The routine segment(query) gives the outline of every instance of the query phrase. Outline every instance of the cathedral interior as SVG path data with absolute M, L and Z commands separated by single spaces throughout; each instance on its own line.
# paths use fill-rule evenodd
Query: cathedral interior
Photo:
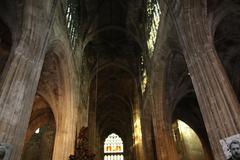
M 240 141 L 240 0 L 235 0 L 0 0 L 0 160 L 226 160 L 234 157 L 230 143 L 234 140 Z

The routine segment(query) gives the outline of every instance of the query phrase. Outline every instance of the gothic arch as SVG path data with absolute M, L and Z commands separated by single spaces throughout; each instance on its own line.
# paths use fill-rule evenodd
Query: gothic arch
M 71 55 L 68 55 L 71 53 L 67 46 L 59 40 L 53 40 L 50 44 L 45 58 L 37 92 L 43 97 L 44 97 L 51 107 L 53 111 L 54 115 L 56 119 L 56 137 L 54 147 L 53 155 L 53 159 L 67 159 L 70 154 L 73 153 L 75 141 L 76 127 L 77 120 L 75 115 L 78 111 L 76 100 L 74 95 L 77 91 L 75 89 L 76 86 L 75 79 L 76 81 L 74 63 Z M 69 126 L 64 124 L 69 123 Z
M 44 98 L 39 95 L 36 95 L 35 100 L 33 105 L 33 109 L 29 123 L 29 124 L 25 139 L 25 143 L 27 143 L 32 136 L 36 130 L 36 129 L 40 128 L 44 125 L 51 121 L 53 122 L 55 127 L 56 126 L 55 121 L 54 114 L 53 114 L 51 109 L 49 105 L 44 99 Z
M 49 105 L 44 99 L 44 98 L 39 95 L 36 95 L 35 98 L 32 111 L 31 116 L 28 127 L 27 132 L 25 139 L 24 149 L 22 155 L 22 159 L 31 159 L 31 157 L 33 157 L 39 159 L 50 159 L 52 156 L 54 147 L 54 143 L 56 131 L 56 125 L 54 116 L 51 109 Z
M 125 33 L 126 34 L 131 36 L 136 42 L 141 50 L 143 50 L 143 46 L 144 46 L 140 41 L 139 37 L 138 37 L 133 33 L 129 30 L 126 29 L 122 27 L 111 25 L 110 26 L 106 26 L 102 28 L 98 29 L 89 35 L 88 34 L 88 38 L 84 42 L 83 48 L 85 49 L 85 48 L 89 42 L 93 40 L 95 36 L 96 36 L 102 32 L 104 32 L 111 29 L 114 30 Z

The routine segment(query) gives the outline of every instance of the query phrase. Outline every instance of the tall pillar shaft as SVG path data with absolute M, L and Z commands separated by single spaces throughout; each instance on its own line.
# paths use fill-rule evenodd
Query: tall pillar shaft
M 222 148 L 218 140 L 240 133 L 240 129 L 239 104 L 223 67 L 217 55 L 213 42 L 213 37 L 211 33 L 210 28 L 208 25 L 206 1 L 205 2 L 197 0 L 183 0 L 182 3 L 182 14 L 175 21 L 176 26 L 178 31 L 180 40 L 182 44 L 184 52 L 184 56 L 188 67 L 200 107 L 210 142 L 215 159 L 223 160 L 225 159 Z
M 48 41 L 48 34 L 51 27 L 53 14 L 51 14 L 51 18 L 47 17 L 45 12 L 40 6 L 42 5 L 43 1 L 34 1 L 34 7 L 32 2 L 26 1 L 24 13 L 24 20 L 22 29 L 23 33 L 21 34 L 20 41 L 15 41 L 12 50 L 8 63 L 4 69 L 0 84 L 0 143 L 6 143 L 11 145 L 11 151 L 10 160 L 16 160 L 20 159 L 26 132 L 32 109 L 32 106 L 36 91 L 44 59 L 45 53 L 45 42 Z
M 151 97 L 152 116 L 153 126 L 155 139 L 156 151 L 157 159 L 160 160 L 178 160 L 178 156 L 172 132 L 172 122 L 171 120 L 172 116 L 172 112 L 171 107 L 167 104 L 166 93 L 166 70 L 167 62 L 165 61 L 171 50 L 170 50 L 168 45 L 163 45 L 161 46 L 157 45 L 156 49 L 154 49 L 158 52 L 154 55 L 153 64 L 155 64 L 152 69 L 152 71 L 151 75 L 152 75 Z
M 152 119 L 152 112 L 151 108 L 150 99 L 149 101 L 147 97 L 145 102 L 142 117 L 143 115 L 142 121 L 143 141 L 143 145 L 145 153 L 145 159 L 150 160 L 148 159 L 155 160 L 155 147 L 153 130 Z
M 53 156 L 52 160 L 68 160 L 69 156 L 74 154 L 75 141 L 77 136 L 76 133 L 76 119 L 74 113 L 76 113 L 76 110 L 68 113 L 62 117 L 62 121 L 60 121 L 57 127 L 54 147 Z
M 145 155 L 143 145 L 142 128 L 142 111 L 140 105 L 140 99 L 139 95 L 137 91 L 137 89 L 135 89 L 135 96 L 133 100 L 133 115 L 132 113 L 133 119 L 133 134 L 134 138 L 133 139 L 133 143 L 134 155 L 136 160 L 143 160 L 145 159 Z
M 89 149 L 95 154 L 97 154 L 97 147 L 96 149 L 97 141 L 97 129 L 96 114 L 96 107 L 94 106 L 90 106 L 92 107 L 94 107 L 89 110 L 89 119 L 88 130 L 89 130 L 88 132 L 89 136 L 88 134 L 89 138 Z
M 155 139 L 156 150 L 157 158 L 159 160 L 178 160 L 178 158 L 176 148 L 172 134 L 171 121 L 167 119 L 165 114 L 167 114 L 160 110 L 166 110 L 166 108 L 164 109 L 164 106 L 166 105 L 160 104 L 159 104 L 158 100 L 154 100 L 155 103 L 153 107 L 153 123 Z

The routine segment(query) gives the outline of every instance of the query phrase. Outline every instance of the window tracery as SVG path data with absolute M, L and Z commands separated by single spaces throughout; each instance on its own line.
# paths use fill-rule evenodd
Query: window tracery
M 105 139 L 104 146 L 104 160 L 124 160 L 123 152 L 124 152 L 123 146 L 123 142 L 122 140 L 117 134 L 113 133 L 111 134 Z

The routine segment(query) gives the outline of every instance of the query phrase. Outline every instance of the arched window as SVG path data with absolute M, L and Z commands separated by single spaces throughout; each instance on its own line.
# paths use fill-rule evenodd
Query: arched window
M 124 153 L 123 146 L 123 142 L 121 138 L 117 135 L 117 134 L 113 133 L 111 134 L 105 139 L 104 146 L 104 160 L 124 160 L 123 151 Z

